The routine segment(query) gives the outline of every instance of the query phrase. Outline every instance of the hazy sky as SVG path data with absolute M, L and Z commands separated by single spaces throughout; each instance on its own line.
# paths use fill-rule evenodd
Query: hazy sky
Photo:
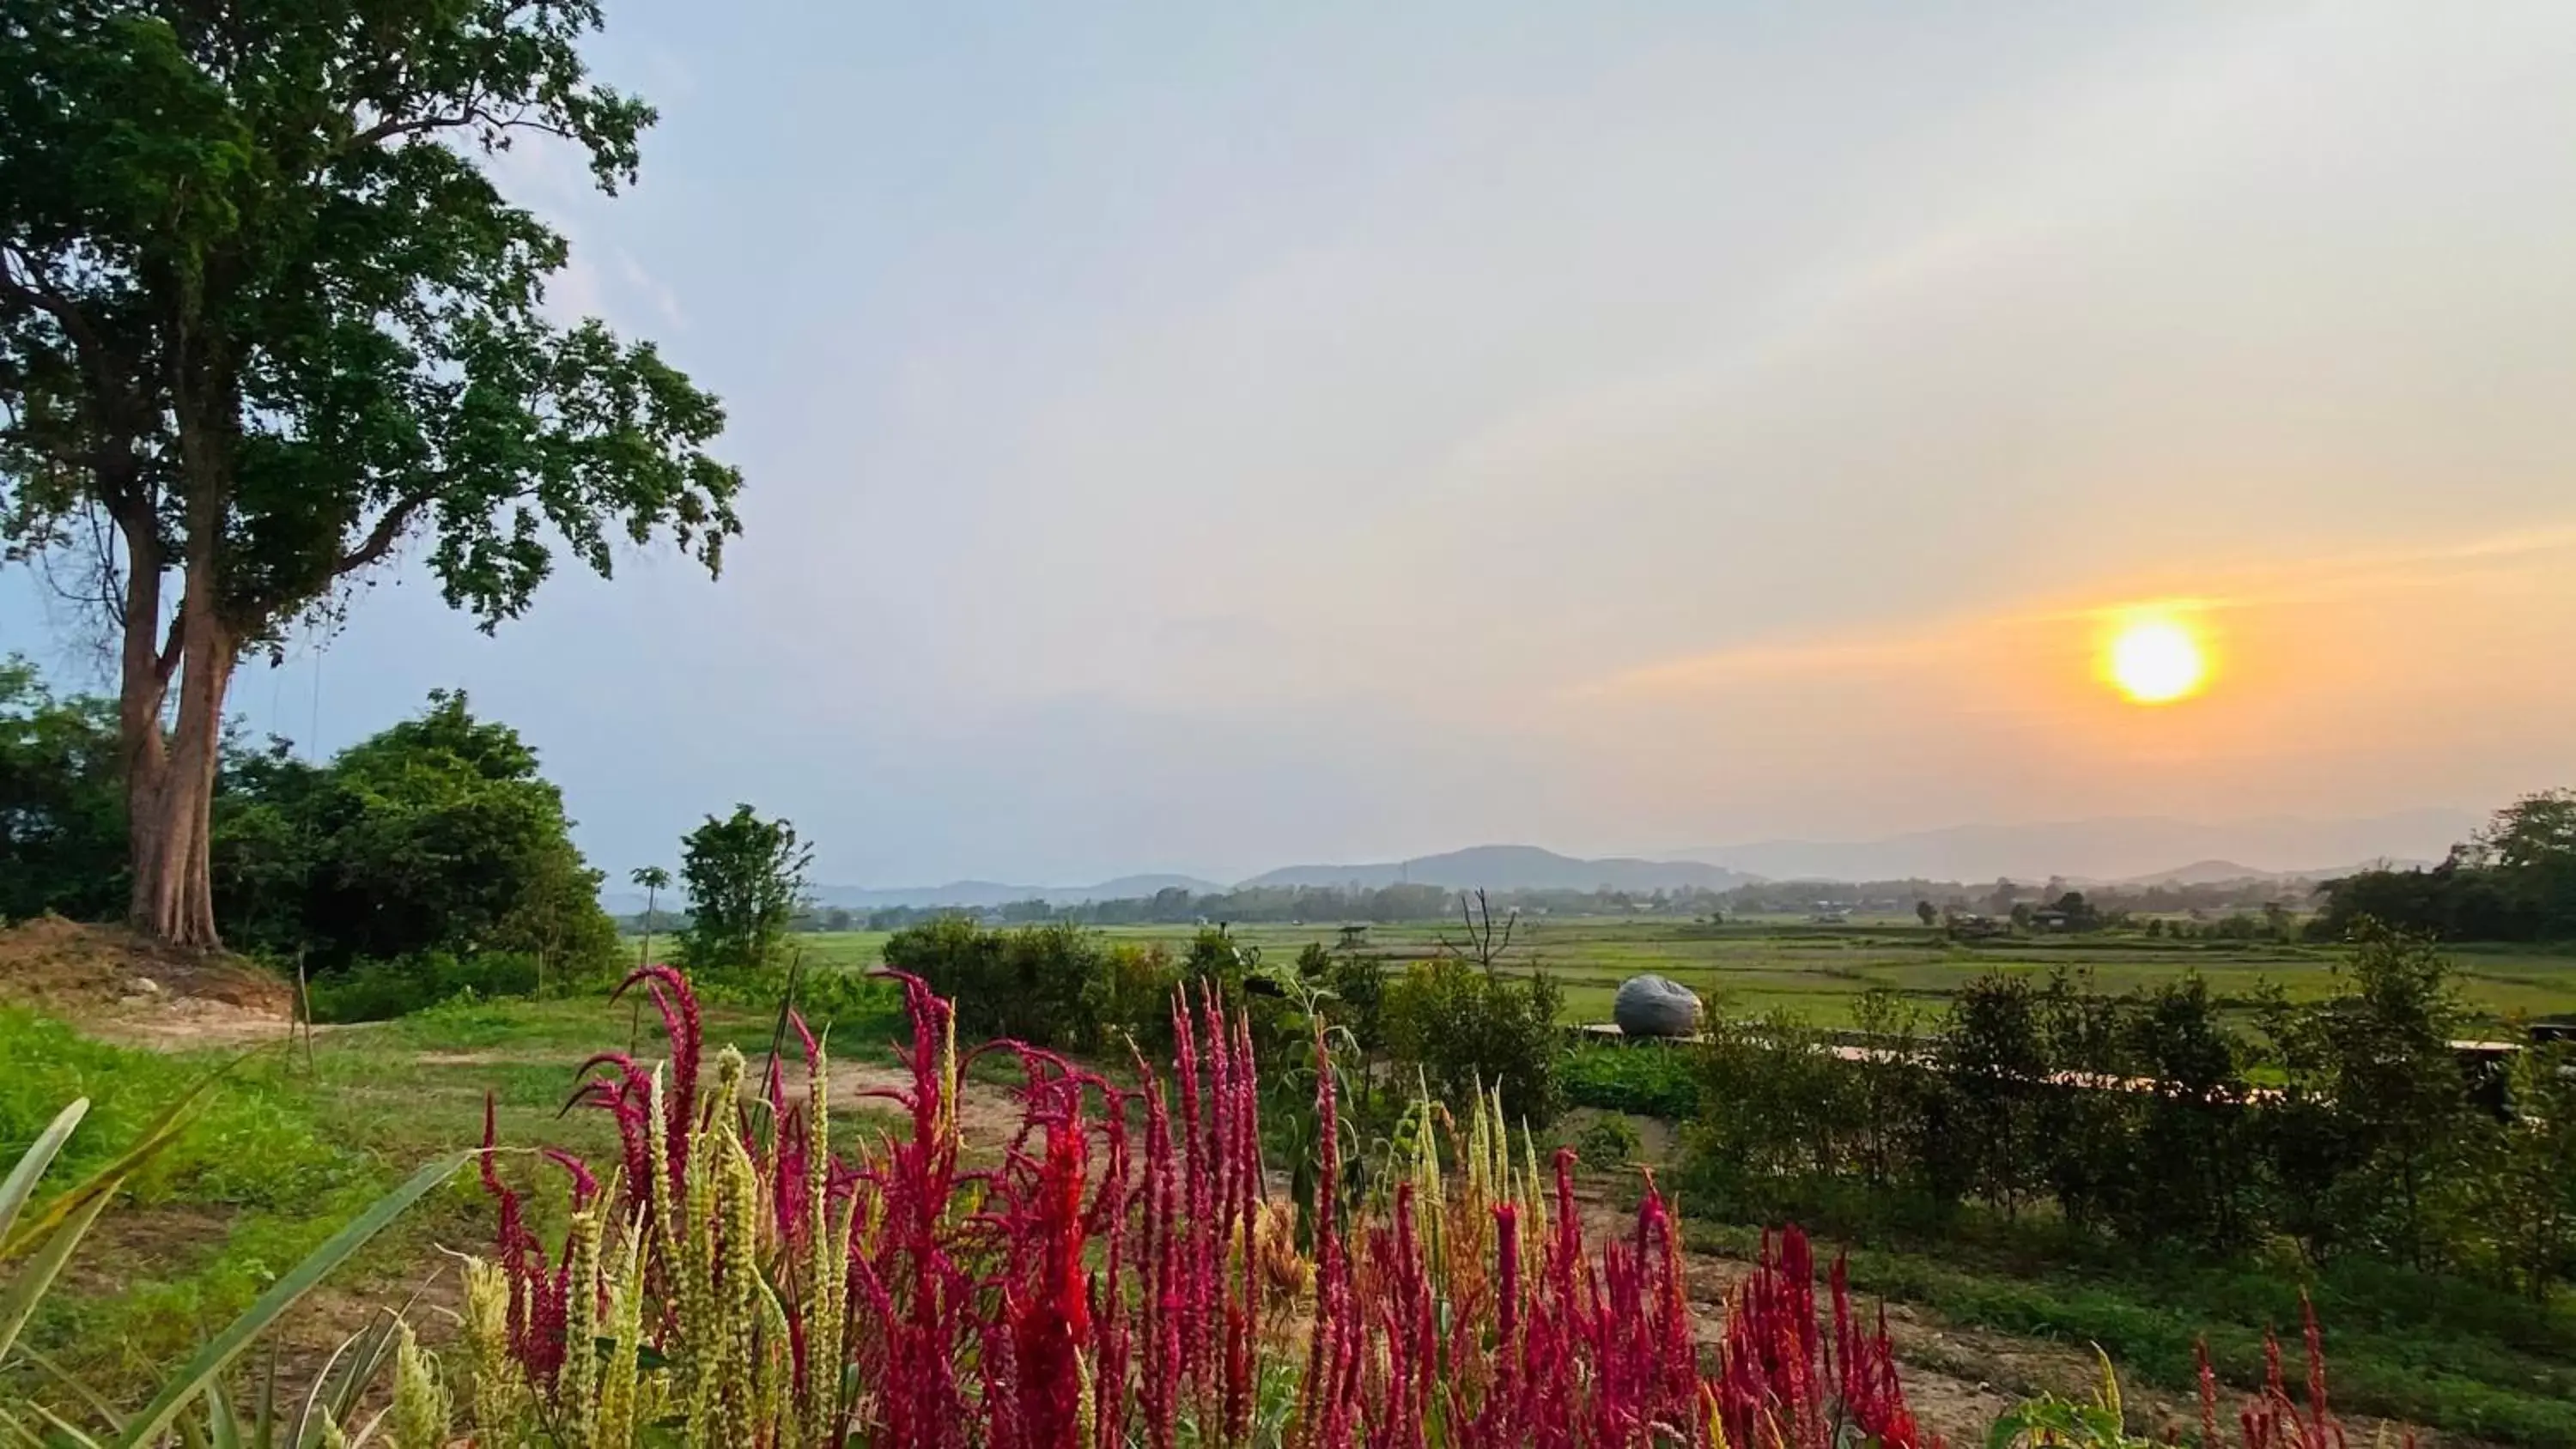
M 2116 813 L 2357 815 L 2424 805 L 2491 807 L 2519 789 L 2576 781 L 2576 5 L 2230 5 L 941 6 L 613 2 L 600 68 L 661 106 L 639 189 L 606 203 L 561 158 L 515 153 L 509 183 L 576 241 L 557 304 L 650 336 L 730 405 L 747 532 L 712 585 L 673 558 L 634 557 L 611 586 L 564 577 L 493 640 L 392 574 L 324 651 L 242 677 L 233 702 L 250 725 L 340 747 L 454 683 L 539 745 L 603 867 L 671 859 L 679 830 L 738 799 L 796 818 L 830 881 L 1078 880 L 1143 868 L 1229 876 L 1294 859 L 1385 858 L 1507 838 L 1584 853 Z M 2090 672 L 2106 610 L 2180 599 L 2219 657 L 2208 694 L 2161 710 L 2120 703 Z M 46 651 L 43 611 L 13 582 L 0 645 Z

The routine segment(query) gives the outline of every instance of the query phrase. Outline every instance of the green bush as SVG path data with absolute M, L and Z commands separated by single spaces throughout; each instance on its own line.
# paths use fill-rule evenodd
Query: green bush
M 1705 1202 L 1733 1215 L 1792 1215 L 1833 1227 L 1906 1224 L 1941 1229 L 1971 1199 L 2008 1221 L 2033 1209 L 2069 1239 L 2229 1256 L 2287 1236 L 2317 1263 L 2357 1254 L 2470 1277 L 2544 1298 L 2576 1267 L 2576 1089 L 2538 1053 L 2510 1080 L 2480 1093 L 2447 1043 L 2467 1028 L 2446 961 L 2422 942 L 2366 930 L 2333 996 L 2297 1003 L 2271 992 L 2249 1031 L 2231 1023 L 2197 974 L 2115 996 L 2075 977 L 1990 974 L 1965 984 L 1932 1036 L 1918 1039 L 1900 1003 L 1865 997 L 1859 1014 L 1874 1051 L 1849 1052 L 1794 1018 L 1714 1022 L 1696 1062 L 1701 1105 L 1687 1139 L 1686 1171 Z M 1571 1054 L 1567 1074 L 1576 1100 L 1634 1109 L 1639 1100 L 1615 1074 L 1652 1070 L 1610 1059 L 1655 1053 Z
M 335 1023 L 389 1020 L 471 993 L 474 998 L 486 1000 L 534 994 L 540 988 L 535 958 L 510 952 L 484 952 L 462 957 L 446 952 L 429 952 L 396 960 L 359 962 L 341 973 L 316 978 L 308 984 L 314 1020 Z
M 889 968 L 916 975 L 954 1003 L 960 1037 L 1010 1039 L 1046 1047 L 1087 1052 L 1106 1051 L 1121 1046 L 1126 1035 L 1151 1044 L 1167 1041 L 1171 993 L 1185 973 L 1161 947 L 1107 946 L 1096 933 L 1062 922 L 992 932 L 965 918 L 952 915 L 897 932 L 885 945 L 883 959 Z
M 1687 1122 L 1698 1115 L 1700 1089 L 1692 1053 L 1685 1049 L 1615 1046 L 1582 1046 L 1566 1052 L 1559 1069 L 1567 1104 Z
M 1603 1115 L 1585 1127 L 1573 1143 L 1578 1158 L 1587 1166 L 1603 1170 L 1613 1170 L 1625 1167 L 1639 1160 L 1643 1151 L 1642 1137 L 1634 1123 L 1626 1115 L 1614 1112 Z
M 892 983 L 855 969 L 805 969 L 793 982 L 796 1011 L 817 1035 L 831 1031 L 837 1040 L 867 1039 L 895 1026 L 902 1014 L 900 993 Z M 734 1006 L 774 1014 L 790 989 L 789 972 L 781 967 L 755 971 L 724 971 L 691 981 L 700 1002 Z
M 1467 1104 L 1479 1087 L 1501 1090 L 1506 1117 L 1536 1126 L 1551 1122 L 1563 1103 L 1555 1022 L 1562 994 L 1546 974 L 1506 975 L 1453 956 L 1416 962 L 1387 991 L 1383 1011 L 1388 1048 L 1400 1068 L 1418 1071 L 1433 1093 L 1455 1108 Z

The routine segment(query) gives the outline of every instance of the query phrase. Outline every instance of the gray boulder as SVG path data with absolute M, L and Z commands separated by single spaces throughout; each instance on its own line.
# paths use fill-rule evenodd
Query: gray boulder
M 1686 1037 L 1696 1033 L 1703 1005 L 1695 993 L 1667 978 L 1651 973 L 1629 978 L 1617 989 L 1612 1016 L 1625 1036 Z

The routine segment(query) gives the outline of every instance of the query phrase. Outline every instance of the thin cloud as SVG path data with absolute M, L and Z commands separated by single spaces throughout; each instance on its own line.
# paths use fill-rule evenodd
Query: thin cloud
M 2500 564 L 2576 553 L 2576 524 L 2517 531 L 2449 544 L 2240 565 L 2218 571 L 2217 589 L 2189 594 L 2127 589 L 2108 599 L 2058 604 L 1801 640 L 1767 641 L 1691 654 L 1580 682 L 1566 692 L 1578 698 L 1674 694 L 1751 679 L 1918 672 L 2004 646 L 2014 634 L 2076 625 L 2098 626 L 2147 613 L 2219 616 L 2260 610 L 2332 604 L 2412 589 L 2439 587 L 2472 576 L 2494 578 Z M 2576 594 L 2576 584 L 2557 586 Z

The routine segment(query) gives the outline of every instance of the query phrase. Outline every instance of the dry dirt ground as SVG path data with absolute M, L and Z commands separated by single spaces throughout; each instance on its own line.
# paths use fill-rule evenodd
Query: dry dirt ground
M 285 1038 L 292 1020 L 293 992 L 287 985 L 254 964 L 228 954 L 181 951 L 148 942 L 118 927 L 77 924 L 49 915 L 0 930 L 0 1000 L 26 1004 L 80 1023 L 91 1034 L 124 1044 L 175 1050 L 246 1045 Z

